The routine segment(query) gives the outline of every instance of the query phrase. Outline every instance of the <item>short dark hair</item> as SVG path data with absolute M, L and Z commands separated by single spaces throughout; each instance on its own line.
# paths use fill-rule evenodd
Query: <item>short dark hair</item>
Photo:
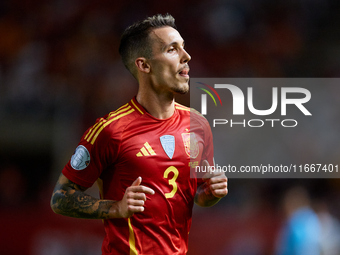
M 119 52 L 122 58 L 122 60 L 126 68 L 132 73 L 135 78 L 137 78 L 137 73 L 136 68 L 134 62 L 136 58 L 141 57 L 149 58 L 152 57 L 152 53 L 151 42 L 149 36 L 149 34 L 153 29 L 168 26 L 172 27 L 176 30 L 175 19 L 169 14 L 162 15 L 158 14 L 137 22 L 127 28 L 122 35 L 119 48 Z

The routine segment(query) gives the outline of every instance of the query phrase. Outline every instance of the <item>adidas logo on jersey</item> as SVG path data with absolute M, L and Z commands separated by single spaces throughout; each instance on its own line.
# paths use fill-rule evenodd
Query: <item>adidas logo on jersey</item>
M 147 141 L 144 145 L 136 155 L 138 157 L 156 155 L 156 154 L 152 148 Z

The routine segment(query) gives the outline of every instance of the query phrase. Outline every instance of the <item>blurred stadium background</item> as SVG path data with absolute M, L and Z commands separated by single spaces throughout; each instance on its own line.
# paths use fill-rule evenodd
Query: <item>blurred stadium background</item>
M 119 39 L 124 28 L 136 20 L 158 13 L 170 13 L 175 17 L 178 28 L 186 43 L 186 48 L 192 57 L 190 76 L 196 77 L 340 77 L 340 2 L 336 0 L 298 0 L 294 1 L 242 0 L 131 1 L 57 0 L 0 0 L 0 237 L 0 255 L 54 255 L 99 254 L 103 233 L 102 221 L 90 221 L 67 218 L 53 214 L 48 206 L 53 187 L 61 170 L 72 154 L 82 134 L 97 118 L 122 105 L 136 93 L 137 85 L 130 74 L 125 70 L 118 54 Z M 338 179 L 316 180 L 240 179 L 229 181 L 230 195 L 213 208 L 203 209 L 195 207 L 189 245 L 189 254 L 240 255 L 274 254 L 278 236 L 285 218 L 280 199 L 287 189 L 295 184 L 303 186 L 310 194 L 312 209 L 336 227 L 340 216 L 340 183 Z M 327 239 L 329 250 L 325 255 L 339 254 L 339 229 L 335 227 Z M 318 139 L 310 139 L 308 146 L 318 149 Z M 180 103 L 189 105 L 189 96 L 178 97 Z M 335 107 L 329 115 L 339 117 L 340 107 Z M 339 157 L 339 149 L 335 148 L 334 157 Z M 90 191 L 97 196 L 96 189 Z

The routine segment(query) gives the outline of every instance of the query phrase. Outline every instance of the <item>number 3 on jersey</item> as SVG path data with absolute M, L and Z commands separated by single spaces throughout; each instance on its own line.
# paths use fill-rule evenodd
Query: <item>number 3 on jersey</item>
M 165 193 L 165 197 L 168 198 L 172 198 L 175 194 L 177 191 L 177 185 L 176 180 L 179 174 L 179 172 L 177 168 L 173 166 L 171 166 L 167 168 L 164 173 L 164 178 L 168 179 L 168 176 L 171 171 L 174 174 L 172 178 L 168 180 L 169 186 L 170 184 L 173 188 L 171 192 L 167 193 Z

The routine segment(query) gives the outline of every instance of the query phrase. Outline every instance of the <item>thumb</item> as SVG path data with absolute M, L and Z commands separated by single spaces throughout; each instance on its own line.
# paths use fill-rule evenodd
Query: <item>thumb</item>
M 210 166 L 208 161 L 207 160 L 203 160 L 202 165 L 202 166 L 207 167 L 209 167 Z
M 141 176 L 140 178 L 139 176 L 132 184 L 131 186 L 139 186 L 141 184 L 142 180 Z
M 212 176 L 209 163 L 207 160 L 203 160 L 202 163 L 203 169 L 207 170 L 206 171 L 206 172 L 202 178 L 205 181 L 209 180 Z

